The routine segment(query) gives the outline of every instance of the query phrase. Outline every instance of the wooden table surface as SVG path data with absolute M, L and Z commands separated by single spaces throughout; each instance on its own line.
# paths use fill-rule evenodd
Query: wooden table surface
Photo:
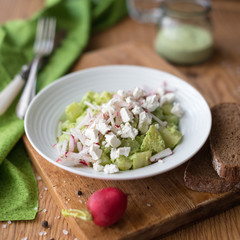
M 202 80 L 206 83 L 206 88 L 201 90 L 207 92 L 209 86 L 207 79 L 212 80 L 208 82 L 214 84 L 215 90 L 222 94 L 214 95 L 208 94 L 207 100 L 210 105 L 219 102 L 235 101 L 240 102 L 240 30 L 239 26 L 240 20 L 240 1 L 226 1 L 214 0 L 213 5 L 212 19 L 215 31 L 215 43 L 216 49 L 213 58 L 208 62 L 202 65 L 185 67 L 181 66 L 174 66 L 196 84 Z M 60 213 L 60 211 L 47 190 L 44 190 L 44 182 L 38 179 L 39 195 L 39 209 L 47 209 L 47 212 L 40 211 L 34 221 L 18 221 L 8 225 L 6 229 L 0 228 L 0 239 L 18 240 L 26 236 L 30 239 L 33 239 L 33 233 L 37 231 L 39 232 L 44 230 L 41 226 L 41 222 L 46 219 L 50 225 L 46 236 L 39 237 L 39 239 L 62 239 L 71 240 L 76 239 L 70 228 Z M 164 240 L 175 239 L 181 240 L 188 239 L 231 239 L 235 240 L 240 239 L 240 205 L 215 216 L 192 224 L 162 237 Z M 93 36 L 90 41 L 86 51 L 91 51 L 102 48 L 133 40 L 141 41 L 152 47 L 156 29 L 154 25 L 150 24 L 139 24 L 127 18 L 112 28 L 102 33 Z M 15 0 L 0 0 L 0 25 L 7 20 L 19 18 L 26 18 L 41 8 L 44 4 L 44 0 L 33 0 L 35 1 L 23 0 L 19 1 Z M 63 229 L 68 231 L 67 235 L 63 235 Z M 38 175 L 35 170 L 36 176 Z

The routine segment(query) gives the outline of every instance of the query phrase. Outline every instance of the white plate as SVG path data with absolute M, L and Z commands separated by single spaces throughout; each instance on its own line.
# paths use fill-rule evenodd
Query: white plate
M 165 72 L 143 67 L 135 66 L 113 65 L 108 66 L 92 68 L 76 72 L 65 76 L 51 84 L 39 93 L 32 102 L 27 112 L 25 119 L 25 129 L 28 139 L 39 154 L 53 164 L 70 172 L 80 175 L 93 178 L 113 180 L 125 180 L 143 178 L 152 176 L 163 173 L 177 167 L 185 162 L 195 154 L 202 146 L 206 140 L 209 134 L 211 126 L 211 114 L 208 105 L 200 93 L 194 88 L 186 82 L 177 77 Z M 146 85 L 151 88 L 155 89 L 162 85 L 165 81 L 168 87 L 176 91 L 176 96 L 177 100 L 181 105 L 185 112 L 184 116 L 180 119 L 180 128 L 183 135 L 183 140 L 174 150 L 174 154 L 166 158 L 163 163 L 157 163 L 138 169 L 120 172 L 113 174 L 106 174 L 102 172 L 97 172 L 89 167 L 66 167 L 56 162 L 58 156 L 52 146 L 56 143 L 57 128 L 58 122 L 64 112 L 66 106 L 75 101 L 80 101 L 82 97 L 87 91 L 92 90 L 100 92 L 104 90 L 113 91 L 120 89 L 130 90 L 136 87 Z

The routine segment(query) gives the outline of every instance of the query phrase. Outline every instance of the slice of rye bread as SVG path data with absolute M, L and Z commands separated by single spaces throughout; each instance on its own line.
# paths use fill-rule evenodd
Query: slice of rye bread
M 195 191 L 201 192 L 216 193 L 221 193 L 231 191 L 236 191 L 240 190 L 240 182 L 238 184 L 226 181 L 224 178 L 219 177 L 217 173 L 214 169 L 212 165 L 212 159 L 209 141 L 207 141 L 200 151 L 192 158 L 189 161 L 185 170 L 184 175 L 184 180 L 185 186 Z
M 217 172 L 219 176 L 230 182 L 240 182 L 240 105 L 236 103 L 222 103 L 215 106 L 211 109 L 212 115 L 212 128 L 210 134 L 210 145 L 212 153 L 212 163 L 214 168 Z

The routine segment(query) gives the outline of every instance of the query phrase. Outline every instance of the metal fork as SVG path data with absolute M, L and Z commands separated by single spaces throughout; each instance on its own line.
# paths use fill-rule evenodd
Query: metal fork
M 25 115 L 27 109 L 30 103 L 35 96 L 36 92 L 36 77 L 40 60 L 44 57 L 50 55 L 52 51 L 54 46 L 54 42 L 56 25 L 56 19 L 54 18 L 41 18 L 38 22 L 35 41 L 34 44 L 34 49 L 35 55 L 31 68 L 28 79 L 17 106 L 16 110 L 17 116 L 21 119 L 23 119 Z

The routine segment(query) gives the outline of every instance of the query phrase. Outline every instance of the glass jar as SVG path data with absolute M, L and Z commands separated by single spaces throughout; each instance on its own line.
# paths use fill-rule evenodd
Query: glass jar
M 211 57 L 213 50 L 213 37 L 212 26 L 209 15 L 211 8 L 210 2 L 205 0 L 167 0 L 163 1 L 155 0 L 160 6 L 156 9 L 145 11 L 137 9 L 137 0 L 128 1 L 132 3 L 130 7 L 136 9 L 129 15 L 142 22 L 156 22 L 158 27 L 156 38 L 154 43 L 154 47 L 157 53 L 172 63 L 188 65 L 202 63 Z
M 162 7 L 163 12 L 158 22 L 158 30 L 154 45 L 157 53 L 158 53 L 166 59 L 171 62 L 179 64 L 196 64 L 204 62 L 211 57 L 213 50 L 213 40 L 212 27 L 209 16 L 211 8 L 208 2 L 204 1 L 172 1 L 165 1 Z

